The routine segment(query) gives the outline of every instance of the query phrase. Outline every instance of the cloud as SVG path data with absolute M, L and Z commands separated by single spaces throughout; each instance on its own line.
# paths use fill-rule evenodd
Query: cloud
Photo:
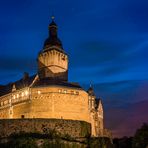
M 142 127 L 141 126 L 144 122 L 148 122 L 148 118 L 146 113 L 148 112 L 148 107 L 147 109 L 148 104 L 148 100 L 144 100 L 146 101 L 142 101 L 135 103 L 130 104 L 129 106 L 124 109 L 115 108 L 113 109 L 109 109 L 107 113 L 106 111 L 106 122 L 105 122 L 107 127 L 111 129 L 114 137 L 132 136 L 133 136 L 138 128 Z
M 78 72 L 81 77 L 81 79 L 78 78 L 78 81 L 88 81 L 86 80 L 93 81 L 102 82 L 102 80 L 106 81 L 110 81 L 113 79 L 117 81 L 132 79 L 147 79 L 148 68 L 147 67 L 147 57 L 148 53 L 146 49 L 147 47 L 147 41 L 132 42 L 130 43 L 126 42 L 121 44 L 119 43 L 115 43 L 111 41 L 103 41 L 99 40 L 101 41 L 93 41 L 83 42 L 78 46 L 77 50 L 72 53 L 70 57 L 70 69 L 71 73 L 72 73 L 71 79 L 76 79 L 74 74 L 73 76 L 73 72 L 74 73 Z
M 26 57 L 24 57 L 23 55 L 19 57 L 12 56 L 14 57 L 10 56 L 12 57 L 6 57 L 6 56 L 4 57 L 0 57 L 0 70 L 1 72 L 6 71 L 14 71 L 18 70 L 16 71 L 28 70 L 30 71 L 36 69 L 36 61 L 33 59 Z
M 93 83 L 93 87 L 95 91 L 95 93 L 97 97 L 101 97 L 104 103 L 105 109 L 107 110 L 111 108 L 121 108 L 119 109 L 125 108 L 129 106 L 129 104 L 138 102 L 146 100 L 148 100 L 148 91 L 147 93 L 148 85 L 148 80 L 128 80 L 126 81 L 117 81 L 102 83 Z M 83 84 L 82 85 L 85 90 L 86 90 L 89 88 L 89 84 L 85 84 L 87 83 Z
M 99 71 L 100 74 L 106 76 L 110 76 L 108 75 L 112 76 L 110 75 L 115 75 L 119 74 L 123 72 L 126 72 L 124 71 L 128 69 L 128 67 L 117 65 L 116 64 L 113 68 L 113 66 L 105 68 Z
M 110 64 L 114 63 L 115 64 L 126 65 L 127 67 L 130 63 L 131 62 L 139 62 L 140 65 L 141 63 L 141 59 L 143 62 L 143 59 L 148 53 L 146 49 L 148 45 L 148 43 L 147 39 L 145 39 L 141 40 L 139 36 L 139 42 L 138 39 L 136 39 L 132 41 L 125 41 L 121 39 L 122 40 L 117 42 L 114 40 L 109 40 L 111 41 L 105 40 L 100 40 L 102 39 L 95 41 L 96 40 L 91 41 L 87 41 L 79 43 L 79 46 L 75 49 L 78 49 L 72 52 L 72 57 L 75 56 L 73 57 L 77 56 L 78 60 L 79 61 L 72 61 L 73 63 L 78 65 L 77 63 L 82 64 L 79 66 L 84 66 L 92 64 L 93 66 L 97 64 L 103 64 L 105 63 Z M 78 62 L 76 63 L 75 63 L 73 62 Z M 81 59 L 81 63 L 80 61 Z
M 98 66 L 103 63 L 111 62 L 118 59 L 122 58 L 122 59 L 124 58 L 124 54 L 126 50 L 121 49 L 121 46 L 118 46 L 118 44 L 110 43 L 112 42 L 98 41 L 90 41 L 86 42 L 83 42 L 79 44 L 78 50 L 74 51 L 74 53 L 72 53 L 72 57 L 74 57 L 78 56 L 77 57 L 77 60 L 74 60 L 74 58 L 72 58 L 72 62 L 73 64 L 72 66 L 78 65 L 79 66 L 93 66 L 98 65 Z
M 37 69 L 37 63 L 35 59 L 28 57 L 24 55 L 20 55 L 19 57 L 14 55 L 15 56 L 0 56 L 0 77 L 1 79 L 0 84 L 4 84 L 15 81 L 21 78 L 24 72 L 28 72 L 28 73 L 32 74 L 36 73 Z
M 121 9 L 124 20 L 125 18 L 129 21 L 128 22 L 132 23 L 135 28 L 138 32 L 144 32 L 144 33 L 148 31 L 147 27 L 148 23 L 147 16 L 148 18 L 148 11 L 147 6 L 148 8 L 148 2 L 144 0 L 145 1 L 139 2 L 141 1 L 131 1 L 125 2 L 125 4 L 123 8 Z
M 148 95 L 148 92 L 145 90 L 148 89 L 148 80 L 130 80 L 126 81 L 122 81 L 109 83 L 97 84 L 94 87 L 96 86 L 96 91 L 98 95 L 101 94 L 104 96 L 105 96 L 106 92 L 108 95 L 110 100 L 115 99 L 121 101 L 121 100 L 124 101 L 124 103 L 122 102 L 121 102 L 120 106 L 121 105 L 122 107 L 122 103 L 124 104 L 125 103 L 134 102 L 139 101 L 146 100 L 146 96 Z
M 97 97 L 101 97 L 103 102 L 104 109 L 105 125 L 106 128 L 111 129 L 112 132 L 114 137 L 131 136 L 133 136 L 136 130 L 137 129 L 141 126 L 143 122 L 148 122 L 147 111 L 148 113 L 148 107 L 147 109 L 148 103 L 148 91 L 147 93 L 148 87 L 148 80 L 129 80 L 125 81 L 121 81 L 106 83 L 99 83 L 93 84 L 93 87 L 95 91 Z M 89 85 L 89 84 L 85 85 L 82 86 L 86 89 L 88 89 Z

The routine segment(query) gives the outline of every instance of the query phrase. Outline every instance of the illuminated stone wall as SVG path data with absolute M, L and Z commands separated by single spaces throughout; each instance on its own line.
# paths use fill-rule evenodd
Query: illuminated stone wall
M 31 111 L 32 117 L 36 118 L 40 117 L 51 118 L 66 119 L 81 120 L 89 122 L 89 118 L 88 101 L 88 97 L 86 92 L 82 90 L 78 89 L 62 87 L 55 86 L 55 87 L 38 88 L 34 88 L 31 90 L 32 102 L 32 106 Z
M 68 76 L 68 56 L 65 54 L 56 50 L 53 48 L 54 49 L 44 52 L 40 53 L 38 57 L 38 72 L 40 77 L 43 78 L 47 77 L 54 78 L 55 78 L 55 77 L 60 79 L 67 80 Z M 56 46 L 55 48 L 57 48 Z
M 90 103 L 88 102 L 91 102 L 88 93 L 81 89 L 77 88 L 73 88 L 61 86 L 45 86 L 47 87 L 26 88 L 19 90 L 14 91 L 11 93 L 7 95 L 1 97 L 0 102 L 0 119 L 6 119 L 27 118 L 46 118 L 67 119 L 78 120 L 85 121 L 92 124 L 92 136 L 96 136 L 100 135 L 100 129 L 102 132 L 104 128 L 103 125 L 103 112 L 102 103 L 100 102 L 97 111 L 94 107 L 90 107 Z
M 29 88 L 24 88 L 24 89 L 13 91 L 13 92 L 1 97 L 0 100 L 0 119 L 7 119 L 16 118 L 20 118 L 23 116 L 21 115 L 26 115 L 26 117 L 28 117 L 30 112 L 30 101 Z
M 53 86 L 55 87 L 45 87 L 31 88 L 29 89 L 27 88 L 23 90 L 13 92 L 9 95 L 5 96 L 1 99 L 1 103 L 3 104 L 0 108 L 0 118 L 51 118 L 66 119 L 81 120 L 85 121 L 90 122 L 89 116 L 88 103 L 88 96 L 86 92 L 80 89 L 69 88 L 63 87 Z
M 9 137 L 11 135 L 22 133 L 31 133 L 50 134 L 56 134 L 53 132 L 59 133 L 66 136 L 67 135 L 71 136 L 72 137 L 84 137 L 88 136 L 91 132 L 91 127 L 89 123 L 82 121 L 67 120 L 55 119 L 13 119 L 9 120 L 5 119 L 4 120 L 0 120 L 0 139 Z

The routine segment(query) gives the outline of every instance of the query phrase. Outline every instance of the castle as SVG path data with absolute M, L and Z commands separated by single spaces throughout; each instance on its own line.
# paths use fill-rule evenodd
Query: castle
M 52 18 L 52 22 L 49 25 L 49 37 L 45 40 L 44 44 L 43 49 L 39 52 L 37 60 L 38 64 L 38 70 L 36 75 L 30 76 L 25 72 L 23 78 L 13 83 L 9 83 L 8 85 L 0 85 L 0 119 L 4 119 L 35 118 L 44 118 L 49 119 L 53 118 L 58 119 L 65 119 L 78 120 L 85 121 L 91 124 L 91 135 L 96 137 L 101 136 L 107 136 L 108 131 L 104 128 L 103 117 L 103 108 L 101 99 L 96 101 L 96 97 L 92 87 L 90 87 L 86 92 L 78 83 L 68 82 L 68 56 L 63 48 L 62 43 L 58 37 L 57 32 L 58 27 Z

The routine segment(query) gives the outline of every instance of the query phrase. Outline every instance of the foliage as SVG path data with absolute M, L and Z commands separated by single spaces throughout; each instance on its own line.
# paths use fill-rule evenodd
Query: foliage
M 84 137 L 90 137 L 90 131 L 89 133 L 90 125 L 84 122 L 80 122 L 81 124 L 81 136 Z
M 148 147 L 148 124 L 147 123 L 143 123 L 142 127 L 136 131 L 135 135 L 133 139 L 133 148 L 146 148 L 147 145 Z
M 117 138 L 113 139 L 114 148 L 132 148 L 132 139 L 134 138 L 130 137 L 122 137 L 124 138 L 119 138 L 121 139 Z
M 1 144 L 0 147 L 7 148 L 11 148 L 9 147 L 14 148 L 38 148 L 37 143 L 36 145 L 35 139 L 28 137 L 26 138 L 21 138 L 11 139 L 8 143 L 4 144 Z
M 44 148 L 82 148 L 87 147 L 83 144 L 82 144 L 74 142 L 67 142 L 62 140 L 58 141 L 52 141 L 46 140 L 42 146 Z
M 11 144 L 11 148 L 35 148 L 39 147 L 44 148 L 50 148 L 48 147 L 55 148 L 81 148 L 86 147 L 86 144 L 80 142 L 75 140 L 75 139 L 68 134 L 62 135 L 58 134 L 56 131 L 48 129 L 45 129 L 44 134 L 36 133 L 29 133 L 21 132 L 16 134 L 12 134 L 9 138 L 8 142 L 4 144 L 5 143 L 1 144 L 0 143 L 0 147 L 5 148 L 9 148 Z
M 55 130 L 56 129 L 51 129 L 47 127 L 43 126 L 42 125 L 42 129 L 45 136 L 46 134 L 48 137 L 48 138 L 52 139 L 56 138 L 60 138 L 61 136 L 62 135 Z
M 97 138 L 90 138 L 89 140 L 89 144 L 88 144 L 90 148 L 113 148 L 113 144 L 111 142 L 109 138 L 105 137 L 99 137 Z
M 62 139 L 69 141 L 75 141 L 75 139 L 68 134 L 66 134 L 62 136 Z
M 8 137 L 8 142 L 4 144 L 0 144 L 0 147 L 7 148 L 9 148 L 11 144 L 11 148 L 34 148 L 38 147 L 45 148 L 51 147 L 52 148 L 87 148 L 85 147 L 94 148 L 112 148 L 112 146 L 111 142 L 109 138 L 102 137 L 98 138 L 91 138 L 90 136 L 89 129 L 88 125 L 82 122 L 82 126 L 83 128 L 81 130 L 82 133 L 81 134 L 82 137 L 71 137 L 70 133 L 68 134 L 61 134 L 55 130 L 53 129 L 47 128 L 46 124 L 42 126 L 42 133 L 34 132 L 36 133 L 24 133 L 26 132 L 15 133 Z

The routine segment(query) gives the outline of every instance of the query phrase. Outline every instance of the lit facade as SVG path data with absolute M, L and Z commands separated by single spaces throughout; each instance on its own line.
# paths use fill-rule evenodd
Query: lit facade
M 96 97 L 94 93 L 92 86 L 86 92 L 78 83 L 68 82 L 68 56 L 64 50 L 61 42 L 57 35 L 57 26 L 53 19 L 49 26 L 49 37 L 45 40 L 43 48 L 39 53 L 37 63 L 38 61 L 38 71 L 35 75 L 30 77 L 26 72 L 22 79 L 4 86 L 0 86 L 0 119 L 30 118 L 50 118 L 65 119 L 80 120 L 85 121 L 91 123 L 92 131 L 92 136 L 109 136 L 109 132 L 104 128 L 103 117 L 103 108 L 101 100 L 96 101 Z

